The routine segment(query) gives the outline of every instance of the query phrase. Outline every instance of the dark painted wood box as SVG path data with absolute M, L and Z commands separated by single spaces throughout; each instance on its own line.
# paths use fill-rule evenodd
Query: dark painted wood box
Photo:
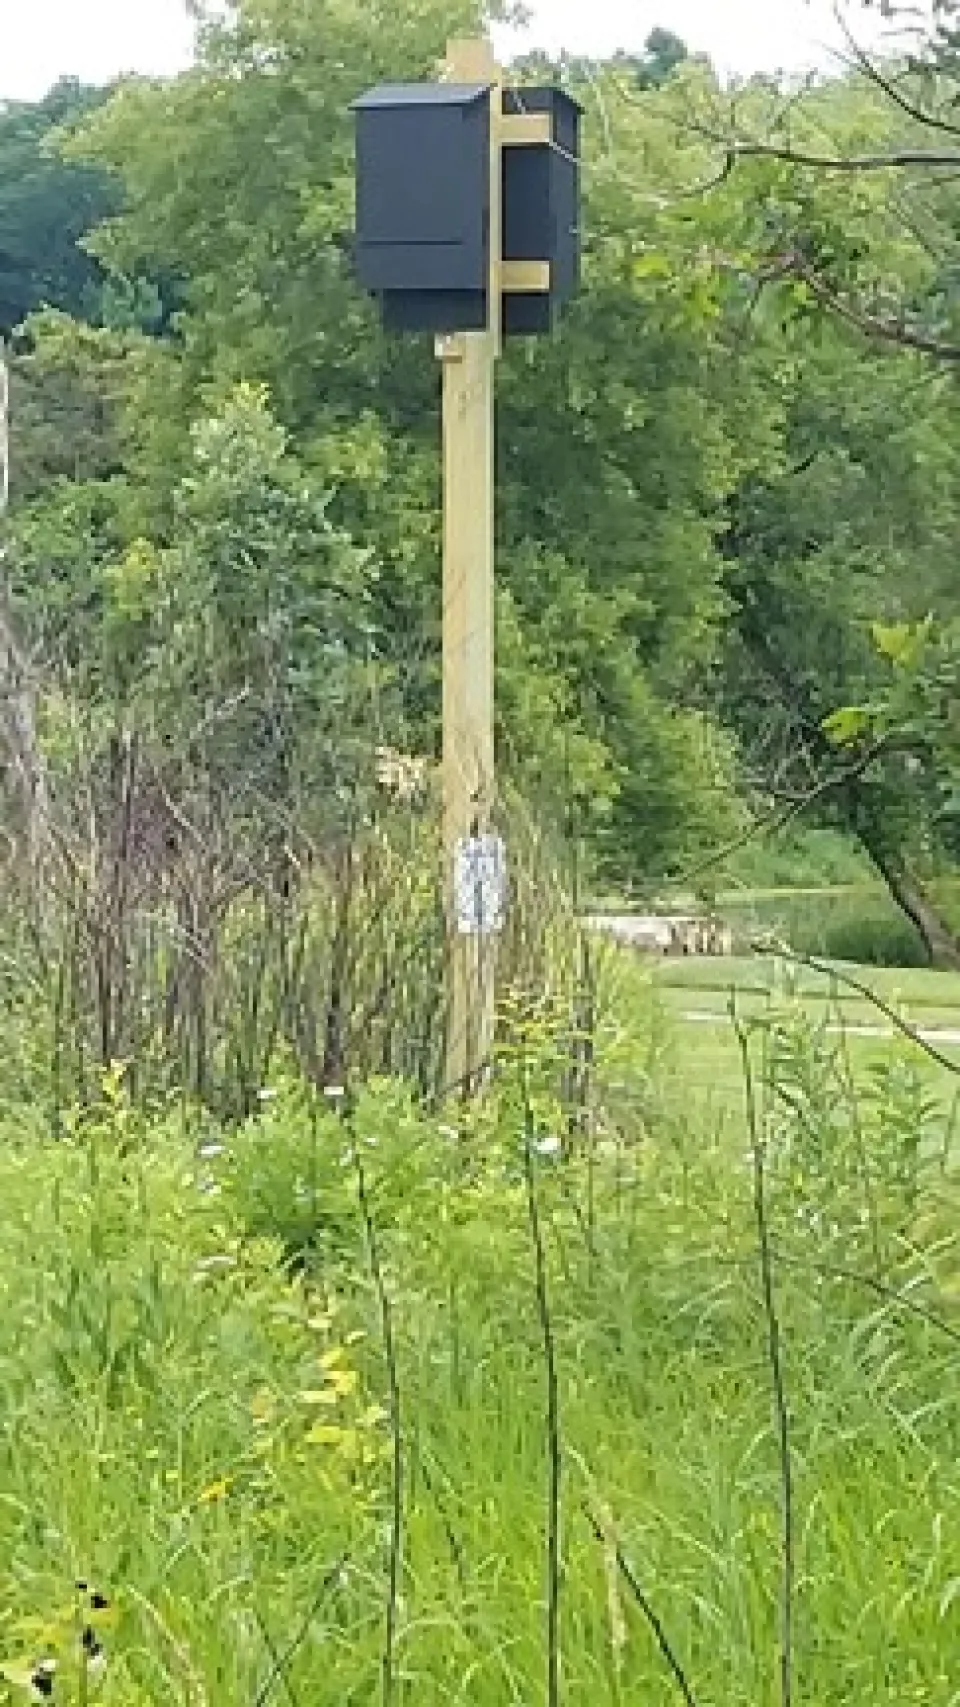
M 548 332 L 558 309 L 576 293 L 580 271 L 580 105 L 558 87 L 504 89 L 503 111 L 510 115 L 523 113 L 550 114 L 552 144 L 505 147 L 502 154 L 503 261 L 550 261 L 551 285 L 549 294 L 504 294 L 503 331 L 508 335 Z
M 399 330 L 445 332 L 482 329 L 487 323 L 489 259 L 490 86 L 449 84 L 380 85 L 354 102 L 357 126 L 357 195 L 355 264 L 361 284 L 381 299 L 384 324 Z

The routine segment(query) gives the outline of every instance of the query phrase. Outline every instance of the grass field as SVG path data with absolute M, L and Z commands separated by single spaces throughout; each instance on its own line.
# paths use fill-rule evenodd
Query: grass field
M 817 992 L 785 1014 L 775 1060 L 759 1034 L 752 1046 L 761 1099 L 784 1092 L 761 1116 L 770 1153 L 763 1201 L 780 1354 L 773 1366 L 736 1041 L 727 1028 L 683 1022 L 683 1003 L 721 998 L 731 971 L 746 992 L 760 967 L 665 967 L 655 981 L 623 962 L 599 1073 L 627 1088 L 619 1132 L 598 1114 L 597 1144 L 556 1157 L 570 1112 L 559 1093 L 551 1027 L 533 1028 L 505 1060 L 501 1085 L 456 1138 L 446 1116 L 427 1118 L 394 1085 L 373 1086 L 351 1113 L 281 1081 L 257 1118 L 236 1134 L 184 1128 L 182 1115 L 141 1120 L 113 1084 L 64 1144 L 0 1146 L 0 1369 L 5 1425 L 0 1446 L 0 1651 L 11 1704 L 33 1697 L 120 1707 L 556 1706 L 781 1707 L 785 1662 L 796 1704 L 955 1707 L 960 1700 L 960 1199 L 937 1154 L 943 1100 L 890 1043 L 871 1043 L 886 1089 L 874 1098 L 871 1058 L 850 1050 L 848 1083 L 816 1036 Z M 915 984 L 910 999 L 947 1013 L 958 988 Z M 774 1367 L 784 1383 L 785 1421 L 773 1402 Z M 785 1553 L 785 1481 L 793 1504 Z M 792 1624 L 784 1663 L 784 1605 Z
M 960 976 L 923 970 L 866 968 L 837 964 L 834 977 L 760 957 L 713 959 L 704 957 L 634 964 L 633 979 L 641 989 L 651 984 L 671 1024 L 674 1080 L 691 1091 L 692 1118 L 700 1125 L 725 1124 L 742 1113 L 743 1091 L 740 1053 L 730 1018 L 732 998 L 741 1017 L 757 1019 L 778 1014 L 800 1015 L 811 1032 L 818 1035 L 822 1049 L 843 1063 L 843 1071 L 866 1086 L 894 1066 L 903 1073 L 915 1072 L 926 1089 L 941 1102 L 948 1118 L 960 1085 L 960 1079 L 903 1038 L 887 1015 L 842 981 L 847 975 L 874 993 L 960 1071 Z
M 776 958 L 758 955 L 735 958 L 692 957 L 660 960 L 653 964 L 659 988 L 728 994 L 732 988 L 746 995 L 763 996 L 794 993 L 811 1002 L 838 1001 L 865 1011 L 865 1001 L 843 982 L 848 975 L 891 1004 L 902 1004 L 918 1013 L 953 1016 L 953 1023 L 960 1025 L 960 974 L 923 969 L 863 967 L 835 962 L 833 978 L 802 964 L 792 965 Z M 871 1018 L 879 1019 L 874 1009 Z

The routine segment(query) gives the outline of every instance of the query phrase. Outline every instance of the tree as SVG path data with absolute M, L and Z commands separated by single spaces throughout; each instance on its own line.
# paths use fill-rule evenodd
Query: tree
M 947 169 L 960 163 L 960 133 L 949 101 L 958 76 L 957 35 L 945 22 L 957 9 L 948 4 L 923 51 L 881 66 L 849 39 L 849 67 L 843 81 L 784 102 L 781 90 L 746 89 L 725 118 L 718 90 L 688 89 L 681 121 L 690 136 L 723 148 L 723 162 L 712 178 L 712 197 L 744 205 L 739 246 L 716 257 L 725 271 L 752 280 L 747 318 L 754 348 L 789 375 L 785 471 L 773 481 L 750 481 L 731 510 L 728 586 L 736 612 L 728 647 L 728 672 L 740 734 L 762 735 L 762 779 L 771 792 L 809 789 L 864 849 L 938 964 L 960 964 L 957 936 L 933 899 L 931 884 L 958 855 L 930 765 L 937 745 L 916 730 L 837 750 L 829 721 L 834 708 L 884 695 L 883 663 L 869 637 L 870 624 L 911 623 L 932 612 L 949 633 L 958 609 L 952 556 L 957 443 L 950 381 L 930 368 L 955 363 L 957 228 Z
M 117 212 L 121 198 L 117 181 L 99 168 L 66 161 L 49 146 L 55 133 L 67 134 L 84 116 L 92 113 L 106 98 L 105 92 L 68 79 L 60 82 L 38 104 L 10 103 L 0 107 L 0 337 L 7 337 L 30 314 L 43 307 L 57 308 L 74 315 L 96 316 L 103 276 L 101 267 L 81 246 L 87 232 Z
M 655 27 L 646 38 L 644 54 L 637 68 L 637 80 L 641 88 L 658 87 L 669 79 L 673 72 L 689 58 L 688 49 L 683 40 L 670 30 Z
M 918 39 L 916 8 L 881 0 L 881 11 L 905 31 L 898 50 L 880 59 L 864 50 L 838 8 L 846 39 L 846 75 L 840 82 L 787 91 L 761 82 L 728 98 L 715 88 L 677 110 L 677 124 L 711 146 L 717 184 L 737 169 L 767 168 L 757 181 L 773 188 L 778 213 L 755 238 L 751 264 L 759 284 L 831 312 L 871 340 L 921 352 L 947 364 L 960 362 L 960 300 L 956 291 L 959 230 L 952 187 L 960 161 L 960 125 L 955 118 L 960 79 L 960 9 L 955 0 L 934 0 L 930 22 Z M 844 202 L 856 209 L 851 228 L 844 229 Z M 900 264 L 890 267 L 890 238 L 894 238 Z
M 840 705 L 873 701 L 884 693 L 886 668 L 871 635 L 880 622 L 915 622 L 931 609 L 957 610 L 952 564 L 960 449 L 949 386 L 915 370 L 911 392 L 900 355 L 863 365 L 850 336 L 835 328 L 798 363 L 786 437 L 790 461 L 777 476 L 747 482 L 731 507 L 726 585 L 732 603 L 723 677 L 726 715 L 739 731 L 746 763 L 760 795 L 782 807 L 814 794 L 819 818 L 837 824 L 857 840 L 939 965 L 960 962 L 953 931 L 932 898 L 931 884 L 956 858 L 955 838 L 948 836 L 917 744 L 868 734 L 859 744 L 837 744 L 832 715 Z
M 190 415 L 203 395 L 223 395 L 240 378 L 264 382 L 302 460 L 335 488 L 330 515 L 374 552 L 380 567 L 371 615 L 382 651 L 400 685 L 412 742 L 435 747 L 439 706 L 439 551 L 438 378 L 429 342 L 388 340 L 349 275 L 341 234 L 350 227 L 353 175 L 350 100 L 375 79 L 432 76 L 447 33 L 478 23 L 441 5 L 398 14 L 390 31 L 359 5 L 336 9 L 315 0 L 296 11 L 264 0 L 245 0 L 204 33 L 199 70 L 162 89 L 139 85 L 122 88 L 70 144 L 70 154 L 123 177 L 126 209 L 92 240 L 106 267 L 134 276 L 165 266 L 186 280 L 180 328 L 184 410 Z M 677 867 L 682 839 L 721 833 L 735 808 L 716 778 L 722 742 L 709 738 L 699 681 L 717 646 L 723 603 L 716 535 L 740 455 L 721 390 L 704 372 L 714 305 L 702 268 L 683 278 L 644 269 L 632 253 L 637 225 L 652 239 L 658 217 L 642 190 L 632 193 L 600 164 L 590 182 L 589 286 L 555 342 L 508 350 L 501 372 L 501 750 L 530 784 L 599 795 L 596 846 L 619 874 Z M 540 717 L 520 729 L 507 720 L 545 696 L 573 726 L 565 747 Z M 538 695 L 508 675 L 533 661 L 539 674 Z

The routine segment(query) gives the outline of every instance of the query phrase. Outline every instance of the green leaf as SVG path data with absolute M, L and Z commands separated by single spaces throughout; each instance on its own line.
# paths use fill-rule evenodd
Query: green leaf
M 890 625 L 877 621 L 871 625 L 872 638 L 877 651 L 892 663 L 904 667 L 916 662 L 927 636 L 928 629 L 927 624 L 913 624 L 904 622 Z
M 822 725 L 826 734 L 838 745 L 848 745 L 870 730 L 872 723 L 872 712 L 867 706 L 847 706 L 838 709 L 824 719 Z

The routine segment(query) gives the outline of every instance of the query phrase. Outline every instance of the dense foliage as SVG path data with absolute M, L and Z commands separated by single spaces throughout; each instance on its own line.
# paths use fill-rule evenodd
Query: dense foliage
M 924 51 L 882 72 L 854 53 L 846 74 L 802 93 L 757 82 L 731 93 L 665 29 L 638 56 L 517 71 L 564 76 L 585 103 L 585 287 L 555 337 L 506 351 L 499 375 L 498 814 L 510 842 L 511 905 L 498 951 L 498 1025 L 486 1094 L 465 1103 L 444 1083 L 445 963 L 437 792 L 440 594 L 437 369 L 427 342 L 388 340 L 351 276 L 352 97 L 379 78 L 430 77 L 447 36 L 480 27 L 474 0 L 190 0 L 202 28 L 196 69 L 171 82 L 55 90 L 44 104 L 0 111 L 0 334 L 11 334 L 13 483 L 0 544 L 0 1394 L 0 1699 L 103 1707 L 487 1704 L 957 1707 L 958 1320 L 956 978 L 930 971 L 855 979 L 789 958 L 669 962 L 654 978 L 577 924 L 584 891 L 750 882 L 738 928 L 855 958 L 954 961 L 960 792 L 955 169 L 915 157 L 935 139 L 952 158 L 960 37 L 948 2 Z M 820 889 L 815 900 L 757 887 L 793 882 Z
M 668 31 L 653 32 L 646 56 L 561 69 L 585 103 L 585 287 L 555 338 L 507 350 L 500 377 L 499 732 L 502 777 L 579 846 L 594 881 L 610 887 L 745 868 L 715 854 L 758 821 L 806 810 L 862 851 L 937 959 L 956 959 L 955 933 L 936 896 L 957 854 L 935 732 L 840 740 L 831 714 L 885 695 L 888 669 L 870 625 L 953 619 L 957 441 L 950 360 L 952 204 L 942 169 L 921 162 L 910 181 L 871 163 L 941 138 L 955 65 L 948 7 L 927 52 L 882 74 L 865 59 L 780 112 L 779 93 L 760 81 L 729 96 Z M 65 85 L 40 109 L 8 109 L 0 129 L 0 246 L 14 257 L 15 357 L 10 616 L 38 663 L 43 725 L 81 721 L 90 761 L 133 732 L 181 778 L 197 761 L 182 750 L 200 701 L 218 725 L 242 689 L 246 711 L 224 734 L 235 775 L 261 776 L 265 716 L 282 751 L 289 811 L 317 781 L 286 740 L 323 745 L 350 689 L 343 753 L 326 752 L 327 776 L 356 776 L 365 737 L 431 756 L 439 744 L 438 377 L 428 341 L 387 339 L 351 278 L 352 96 L 375 79 L 431 76 L 446 35 L 480 25 L 469 5 L 405 5 L 389 21 L 362 5 L 239 0 L 223 15 L 202 18 L 198 68 L 169 83 L 126 82 L 102 98 Z M 198 446 L 231 441 L 242 492 L 215 548 L 197 514 Z M 348 628 L 343 592 L 320 588 L 293 505 L 312 506 L 353 561 Z M 281 502 L 269 472 L 281 442 L 287 459 Z M 51 146 L 37 140 L 68 119 Z
M 581 1707 L 641 1700 L 779 1704 L 785 1584 L 792 1614 L 787 1670 L 797 1699 L 949 1707 L 956 1684 L 957 1320 L 956 1186 L 944 1171 L 952 1126 L 932 1084 L 905 1048 L 871 1069 L 798 1004 L 783 997 L 751 1019 L 750 1057 L 772 1160 L 763 1199 L 776 1254 L 776 1307 L 789 1400 L 789 1458 L 772 1423 L 751 1170 L 701 1105 L 737 1063 L 733 1041 L 692 1086 L 689 1060 L 650 1046 L 649 993 L 609 988 L 618 1024 L 598 1029 L 598 1081 L 620 1098 L 614 1120 L 593 1105 L 595 1146 L 566 1153 L 548 1017 L 514 1018 L 499 1090 L 454 1134 L 393 1083 L 374 1084 L 355 1102 L 318 1095 L 281 1073 L 257 1111 L 230 1134 L 183 1114 L 139 1116 L 117 1071 L 58 1144 L 3 1126 L 0 1362 L 8 1417 L 0 1453 L 0 1695 L 14 1707 L 49 1692 L 65 1707 L 208 1703 L 460 1700 L 491 1707 L 544 1699 Z M 784 1468 L 792 1476 L 791 1565 L 784 1556 Z
M 91 228 L 117 211 L 120 188 L 98 169 L 65 163 L 51 145 L 55 136 L 66 133 L 105 99 L 104 91 L 86 88 L 75 81 L 63 80 L 38 104 L 0 103 L 0 338 L 7 336 L 44 303 L 81 316 L 97 315 L 102 309 L 105 280 L 101 268 L 81 248 L 81 240 Z

